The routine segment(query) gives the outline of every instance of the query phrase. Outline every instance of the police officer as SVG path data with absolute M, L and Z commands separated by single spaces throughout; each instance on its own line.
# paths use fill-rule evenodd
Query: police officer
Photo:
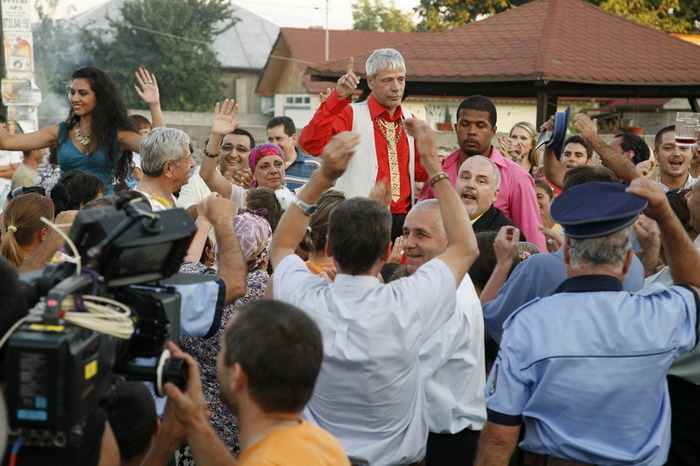
M 648 180 L 638 178 L 628 187 L 612 183 L 587 183 L 570 189 L 556 199 L 551 208 L 552 219 L 564 226 L 566 238 L 564 254 L 568 277 L 552 296 L 535 300 L 519 308 L 505 323 L 499 356 L 486 384 L 488 421 L 481 436 L 476 464 L 507 464 L 517 442 L 521 423 L 525 424 L 525 436 L 520 444 L 526 465 L 623 464 L 664 464 L 670 440 L 670 409 L 665 375 L 674 358 L 692 349 L 696 343 L 700 256 L 670 208 L 660 188 Z M 684 285 L 666 288 L 657 284 L 636 293 L 623 292 L 621 283 L 629 267 L 633 252 L 630 247 L 632 224 L 645 207 L 645 214 L 657 221 L 675 283 Z

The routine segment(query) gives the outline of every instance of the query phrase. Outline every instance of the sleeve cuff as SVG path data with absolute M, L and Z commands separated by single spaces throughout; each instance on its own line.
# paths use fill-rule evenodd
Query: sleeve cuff
M 216 281 L 219 285 L 218 294 L 216 304 L 215 313 L 212 322 L 211 326 L 206 334 L 203 338 L 208 339 L 213 337 L 218 331 L 220 327 L 221 323 L 221 318 L 223 311 L 225 299 L 226 290 L 226 286 L 223 280 L 217 279 Z
M 487 420 L 494 423 L 503 425 L 512 426 L 518 426 L 522 424 L 522 415 L 510 415 L 491 410 L 487 408 Z

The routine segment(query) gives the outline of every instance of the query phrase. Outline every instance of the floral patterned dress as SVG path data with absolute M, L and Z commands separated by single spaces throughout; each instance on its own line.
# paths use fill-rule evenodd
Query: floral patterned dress
M 236 418 L 225 405 L 219 395 L 219 383 L 217 377 L 217 360 L 221 346 L 221 339 L 226 325 L 236 312 L 239 307 L 252 300 L 263 298 L 269 278 L 267 270 L 256 270 L 247 274 L 247 285 L 245 295 L 224 308 L 221 318 L 221 326 L 214 337 L 207 339 L 193 337 L 185 335 L 181 336 L 181 348 L 194 357 L 200 368 L 203 392 L 206 401 L 211 414 L 210 422 L 220 437 L 226 444 L 229 450 L 237 454 L 239 450 L 239 435 Z M 180 269 L 180 273 L 190 273 L 208 275 L 216 275 L 216 270 L 197 262 L 185 262 Z M 179 464 L 184 465 L 194 464 L 188 448 L 181 452 Z

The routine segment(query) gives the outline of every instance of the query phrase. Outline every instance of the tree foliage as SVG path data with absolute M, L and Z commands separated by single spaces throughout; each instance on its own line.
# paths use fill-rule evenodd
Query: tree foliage
M 585 0 L 593 4 L 611 12 L 666 32 L 700 32 L 700 0 Z M 416 10 L 421 19 L 417 26 L 419 31 L 440 31 L 461 25 L 526 3 L 531 0 L 421 0 Z
M 41 115 L 53 117 L 57 117 L 67 105 L 66 97 L 67 93 L 67 83 L 71 73 L 74 69 L 89 64 L 81 45 L 83 34 L 77 25 L 69 20 L 54 20 L 58 0 L 37 1 L 36 8 L 40 22 L 33 29 L 35 77 L 37 84 L 42 91 L 42 104 L 39 109 Z
M 396 8 L 393 0 L 389 4 L 389 6 L 385 6 L 382 0 L 358 0 L 352 5 L 353 23 L 353 29 L 358 30 L 365 30 L 391 32 L 409 32 L 413 31 L 415 27 L 410 13 L 404 13 L 398 8 Z
M 161 96 L 161 104 L 164 110 L 194 111 L 209 111 L 212 103 L 219 99 L 223 89 L 221 65 L 211 47 L 215 37 L 234 25 L 237 20 L 233 15 L 234 9 L 228 0 L 128 0 L 120 9 L 120 18 L 109 19 L 110 28 L 106 30 L 91 30 L 88 34 L 89 51 L 93 64 L 105 70 L 116 80 L 131 108 L 144 108 L 144 104 L 133 91 L 134 71 L 141 66 L 156 74 Z

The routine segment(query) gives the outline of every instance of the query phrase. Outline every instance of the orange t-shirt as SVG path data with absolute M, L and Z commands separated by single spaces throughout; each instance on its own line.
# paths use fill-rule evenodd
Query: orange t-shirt
M 289 466 L 323 466 L 350 465 L 349 460 L 338 440 L 329 433 L 312 423 L 302 421 L 298 425 L 273 431 L 240 454 L 238 464 L 240 466 L 280 465 Z

